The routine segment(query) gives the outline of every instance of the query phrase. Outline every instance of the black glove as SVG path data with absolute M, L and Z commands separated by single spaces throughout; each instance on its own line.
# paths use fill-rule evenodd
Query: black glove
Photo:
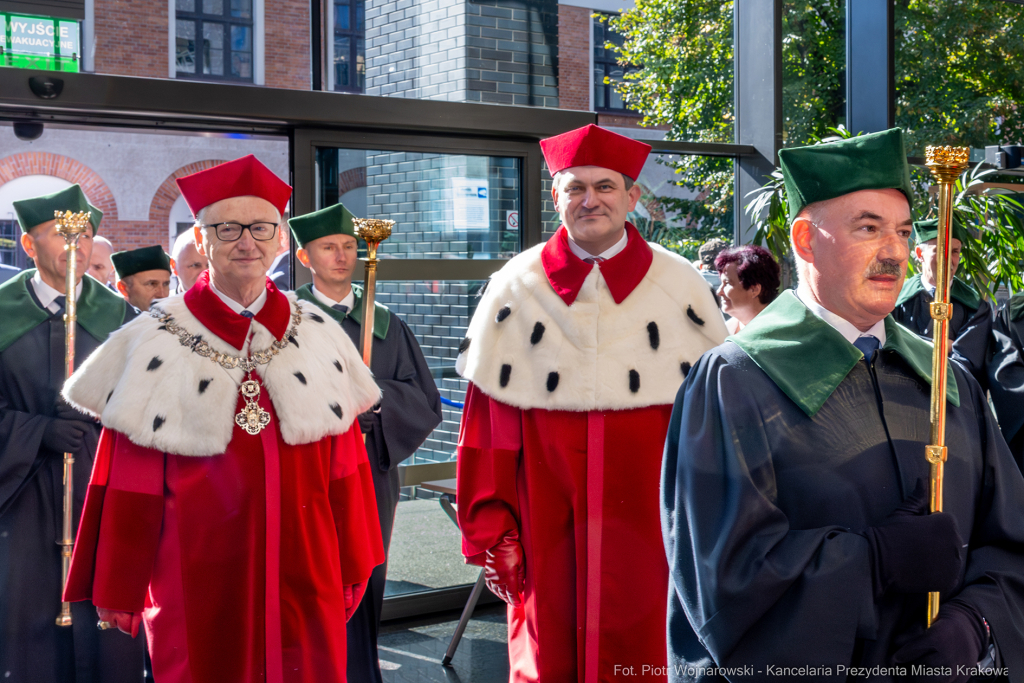
M 62 397 L 58 397 L 55 406 L 55 415 L 58 419 L 78 421 L 93 424 L 98 423 L 95 419 L 89 415 L 78 410 L 65 401 Z
M 922 665 L 930 674 L 939 674 L 943 667 L 951 671 L 951 675 L 910 676 L 910 680 L 925 682 L 965 682 L 971 679 L 970 669 L 978 664 L 988 643 L 988 631 L 982 616 L 975 607 L 963 601 L 954 599 L 942 605 L 937 618 L 927 630 L 898 650 L 893 659 L 895 664 L 910 665 Z
M 50 418 L 42 436 L 42 445 L 51 450 L 61 453 L 68 452 L 75 453 L 83 447 L 86 435 L 92 427 L 87 423 L 79 420 L 72 420 L 57 418 Z
M 380 402 L 365 412 L 358 415 L 357 417 L 362 434 L 371 433 L 380 413 Z
M 929 493 L 920 479 L 915 491 L 888 517 L 879 524 L 862 532 L 871 547 L 873 584 L 876 600 L 889 590 L 905 593 L 920 593 L 952 590 L 958 583 L 962 565 L 963 543 L 954 518 L 947 513 L 927 514 Z

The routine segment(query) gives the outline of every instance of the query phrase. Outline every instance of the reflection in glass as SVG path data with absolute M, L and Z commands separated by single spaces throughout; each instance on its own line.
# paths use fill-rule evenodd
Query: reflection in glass
M 336 0 L 335 5 L 335 28 L 338 30 L 350 30 L 350 13 L 351 7 L 348 0 Z
M 231 0 L 231 16 L 241 18 L 252 18 L 251 0 Z
M 318 182 L 318 209 L 341 201 L 357 216 L 396 220 L 395 231 L 379 254 L 381 259 L 478 259 L 509 258 L 520 249 L 519 213 L 521 206 L 520 162 L 519 158 L 392 151 L 374 151 L 319 148 L 317 152 Z
M 203 0 L 203 11 L 205 14 L 216 15 L 220 16 L 224 14 L 223 0 Z
M 195 8 L 195 0 L 176 0 L 175 7 L 177 11 L 193 12 Z
M 175 55 L 177 72 L 194 74 L 196 72 L 195 63 L 196 54 L 195 39 L 195 24 L 191 21 L 184 21 L 178 20 L 176 23 L 176 50 Z
M 203 23 L 203 74 L 224 75 L 224 24 Z
M 350 68 L 350 62 L 351 42 L 349 37 L 341 37 L 335 36 L 335 58 L 334 62 L 335 74 L 335 81 L 338 86 L 346 89 L 351 87 Z

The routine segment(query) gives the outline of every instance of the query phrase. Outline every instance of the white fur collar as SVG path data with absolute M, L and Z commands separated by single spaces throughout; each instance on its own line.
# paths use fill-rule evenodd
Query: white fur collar
M 646 276 L 620 305 L 615 303 L 598 266 L 593 266 L 572 306 L 567 306 L 548 282 L 541 260 L 542 244 L 515 257 L 491 278 L 473 317 L 456 364 L 457 371 L 491 397 L 514 407 L 577 411 L 626 409 L 672 403 L 686 373 L 704 352 L 724 342 L 728 332 L 707 282 L 687 260 L 652 243 L 653 261 Z
M 245 373 L 240 369 L 228 370 L 184 346 L 154 316 L 144 313 L 111 335 L 69 379 L 63 395 L 76 407 L 101 418 L 104 426 L 126 434 L 135 444 L 174 454 L 200 456 L 223 454 L 237 427 L 234 420 L 240 385 Z M 326 436 L 344 433 L 359 414 L 371 407 L 380 398 L 380 391 L 344 330 L 311 303 L 298 300 L 290 291 L 287 295 L 292 313 L 300 309 L 302 316 L 294 341 L 256 371 L 275 408 L 277 427 L 286 443 L 294 445 L 318 441 Z M 200 335 L 216 351 L 237 357 L 238 351 L 209 331 L 188 309 L 181 294 L 158 302 L 159 307 L 192 335 Z M 268 329 L 254 319 L 250 349 L 267 349 L 275 339 Z

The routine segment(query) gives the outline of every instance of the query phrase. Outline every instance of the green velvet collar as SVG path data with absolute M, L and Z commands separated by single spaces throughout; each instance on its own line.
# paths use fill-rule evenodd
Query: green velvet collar
M 950 293 L 950 297 L 970 309 L 977 310 L 981 302 L 981 297 L 971 286 L 954 276 Z M 897 307 L 911 298 L 922 292 L 928 293 L 921 280 L 921 274 L 917 274 L 905 281 L 897 301 Z
M 49 312 L 39 307 L 29 292 L 30 282 L 35 273 L 36 269 L 27 269 L 0 286 L 0 320 L 4 321 L 0 334 L 0 352 L 4 351 L 19 338 L 52 316 Z M 113 292 L 90 276 L 84 276 L 82 293 L 77 302 L 77 323 L 101 343 L 115 330 L 123 324 L 127 308 L 123 298 Z
M 355 301 L 353 310 L 346 314 L 329 307 L 322 303 L 313 293 L 311 284 L 306 284 L 295 290 L 297 297 L 314 303 L 340 324 L 347 316 L 361 326 L 362 322 L 362 286 L 352 284 Z M 385 306 L 375 301 L 374 322 L 374 336 L 382 340 L 386 338 L 390 323 L 390 312 Z
M 864 355 L 851 344 L 834 328 L 812 312 L 790 290 L 782 294 L 730 340 L 738 345 L 808 416 L 813 417 Z M 886 316 L 885 320 L 886 342 L 883 348 L 897 352 L 921 379 L 931 385 L 932 345 Z M 954 406 L 959 406 L 959 397 L 955 378 L 950 371 L 947 383 L 947 400 Z

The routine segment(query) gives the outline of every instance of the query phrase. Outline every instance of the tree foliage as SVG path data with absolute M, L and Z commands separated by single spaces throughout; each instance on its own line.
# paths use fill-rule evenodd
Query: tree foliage
M 973 147 L 1020 141 L 1024 136 L 1024 6 L 988 0 L 895 0 L 896 123 L 907 131 L 910 154 L 922 156 L 926 144 L 965 144 Z M 642 66 L 628 74 L 620 89 L 628 106 L 644 115 L 644 125 L 668 125 L 668 140 L 730 143 L 733 139 L 733 3 L 719 0 L 636 0 L 634 8 L 611 20 L 612 28 L 626 36 L 619 52 L 620 62 Z M 845 122 L 845 0 L 786 0 L 783 13 L 783 93 L 784 141 L 787 146 L 809 144 Z M 680 186 L 697 196 L 691 200 L 664 200 L 666 207 L 689 218 L 689 239 L 732 235 L 733 176 L 731 159 L 684 156 L 673 162 Z M 926 171 L 914 173 L 919 188 L 928 183 Z

